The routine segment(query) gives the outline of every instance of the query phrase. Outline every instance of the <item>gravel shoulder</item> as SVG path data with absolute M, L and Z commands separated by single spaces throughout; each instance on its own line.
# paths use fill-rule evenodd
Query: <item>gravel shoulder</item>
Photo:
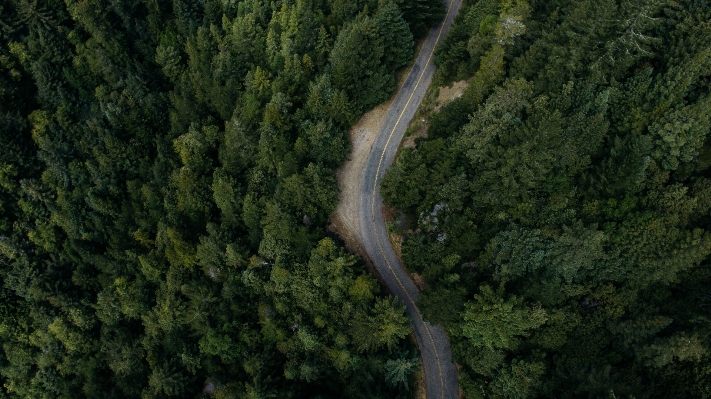
M 336 175 L 340 192 L 338 206 L 331 216 L 331 222 L 329 228 L 341 237 L 350 251 L 365 255 L 362 248 L 362 241 L 360 236 L 359 209 L 360 192 L 363 172 L 373 143 L 384 121 L 392 101 L 392 98 L 364 115 L 349 132 L 351 147 L 351 152 L 348 159 L 341 168 L 336 171 Z

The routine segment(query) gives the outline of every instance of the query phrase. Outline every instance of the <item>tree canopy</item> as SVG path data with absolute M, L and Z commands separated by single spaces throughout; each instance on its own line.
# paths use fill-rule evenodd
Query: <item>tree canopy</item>
M 360 260 L 348 254 L 325 231 L 328 215 L 334 210 L 338 194 L 334 171 L 349 153 L 347 130 L 361 113 L 392 94 L 396 71 L 412 61 L 415 38 L 437 21 L 442 6 L 438 1 L 246 0 L 223 1 L 153 0 L 0 0 L 0 386 L 0 397 L 37 398 L 209 397 L 226 398 L 387 398 L 407 396 L 416 369 L 404 307 L 381 291 Z M 362 65 L 354 65 L 349 50 L 363 53 Z
M 409 217 L 410 226 L 401 227 L 404 265 L 424 277 L 426 286 L 420 300 L 425 318 L 444 325 L 452 341 L 454 357 L 460 366 L 460 382 L 466 397 L 547 398 L 708 398 L 711 391 L 711 333 L 709 256 L 711 249 L 709 218 L 711 147 L 710 141 L 711 4 L 706 1 L 515 1 L 483 0 L 468 2 L 437 54 L 439 84 L 467 78 L 470 82 L 462 96 L 431 115 L 427 138 L 420 139 L 415 149 L 402 151 L 383 181 L 383 199 Z

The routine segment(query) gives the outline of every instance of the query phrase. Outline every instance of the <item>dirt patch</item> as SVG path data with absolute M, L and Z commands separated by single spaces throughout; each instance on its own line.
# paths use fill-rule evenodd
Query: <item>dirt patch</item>
M 402 257 L 402 252 L 403 236 L 397 233 L 392 232 L 388 232 L 389 240 L 390 238 L 391 245 L 397 257 L 401 264 L 403 264 Z
M 427 130 L 429 126 L 432 113 L 436 105 L 436 101 L 440 89 L 430 86 L 426 94 L 415 115 L 409 124 L 399 148 L 398 153 L 395 158 L 396 163 L 399 156 L 399 151 L 403 148 L 415 148 L 416 144 L 416 139 L 422 137 L 426 137 Z
M 427 130 L 430 124 L 424 119 L 422 119 L 422 125 L 415 131 L 410 135 L 404 139 L 402 143 L 401 148 L 416 148 L 416 140 L 419 138 L 423 138 L 427 136 Z
M 397 212 L 396 208 L 393 207 L 386 204 L 383 204 L 381 210 L 382 215 L 386 223 L 389 222 L 394 222 L 396 218 L 396 214 Z
M 461 97 L 464 91 L 470 82 L 466 80 L 455 82 L 450 86 L 444 86 L 440 87 L 434 111 L 438 111 L 443 106 L 455 99 Z
M 416 144 L 416 139 L 426 137 L 427 132 L 432 114 L 438 111 L 445 105 L 455 99 L 460 97 L 470 82 L 466 80 L 455 82 L 450 86 L 430 87 L 426 95 L 415 116 L 411 121 L 400 148 L 415 148 Z
M 426 287 L 426 284 L 424 278 L 421 274 L 416 273 L 412 272 L 414 273 L 410 273 L 410 275 L 413 280 L 413 281 L 419 290 L 423 292 Z
M 417 399 L 426 399 L 426 386 L 424 372 L 424 367 L 420 365 L 420 369 L 416 377 L 415 383 L 415 387 L 414 398 Z
M 349 132 L 351 144 L 351 152 L 349 158 L 340 169 L 335 170 L 340 191 L 338 205 L 331 217 L 330 229 L 339 235 L 344 241 L 348 250 L 362 254 L 359 218 L 359 200 L 363 174 L 370 150 L 384 120 L 391 102 L 388 101 L 362 116 L 355 126 Z

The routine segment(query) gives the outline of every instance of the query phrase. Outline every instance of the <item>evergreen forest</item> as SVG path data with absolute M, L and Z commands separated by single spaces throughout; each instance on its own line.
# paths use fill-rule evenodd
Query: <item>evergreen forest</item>
M 440 0 L 0 0 L 0 398 L 353 398 L 412 398 L 420 364 L 403 305 L 384 291 L 360 258 L 347 253 L 326 227 L 338 199 L 335 171 L 349 154 L 348 130 L 362 114 L 391 97 L 400 72 L 412 62 L 417 41 L 441 20 L 446 8 Z M 383 181 L 382 195 L 397 217 L 388 226 L 403 237 L 402 258 L 406 267 L 425 281 L 418 303 L 426 320 L 445 327 L 459 371 L 459 383 L 465 398 L 711 399 L 711 0 L 467 0 L 436 53 L 435 87 L 467 80 L 464 94 L 428 115 L 427 135 L 403 150 Z
M 396 72 L 412 62 L 415 44 L 444 14 L 443 2 L 433 0 L 0 0 L 0 398 L 411 398 L 419 360 L 403 305 L 384 292 L 361 260 L 350 254 L 324 229 L 339 195 L 334 171 L 350 152 L 347 131 L 363 112 L 388 98 L 396 87 Z
M 415 149 L 404 148 L 383 181 L 383 200 L 398 211 L 388 228 L 403 236 L 402 259 L 408 270 L 424 277 L 425 287 L 419 301 L 425 320 L 443 325 L 451 340 L 453 357 L 460 367 L 459 384 L 466 398 L 606 398 L 610 399 L 675 398 L 711 398 L 711 103 L 711 1 L 702 0 L 469 0 L 459 13 L 454 27 L 437 51 L 437 86 L 467 79 L 468 85 L 462 95 L 430 115 L 427 137 L 417 139 Z

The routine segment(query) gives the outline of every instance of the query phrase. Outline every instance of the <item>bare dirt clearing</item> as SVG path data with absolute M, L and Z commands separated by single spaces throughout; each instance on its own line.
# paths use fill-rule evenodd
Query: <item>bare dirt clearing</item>
M 338 234 L 344 241 L 348 250 L 362 254 L 360 232 L 359 216 L 360 178 L 363 172 L 372 145 L 387 114 L 391 100 L 363 115 L 356 125 L 349 132 L 351 144 L 351 152 L 349 158 L 340 169 L 336 170 L 336 175 L 340 191 L 338 206 L 331 216 L 331 222 L 329 229 Z
M 439 111 L 440 108 L 456 98 L 460 98 L 470 81 L 466 80 L 463 80 L 461 81 L 455 82 L 450 86 L 443 86 L 438 88 L 439 92 L 436 103 L 435 107 L 435 111 Z

